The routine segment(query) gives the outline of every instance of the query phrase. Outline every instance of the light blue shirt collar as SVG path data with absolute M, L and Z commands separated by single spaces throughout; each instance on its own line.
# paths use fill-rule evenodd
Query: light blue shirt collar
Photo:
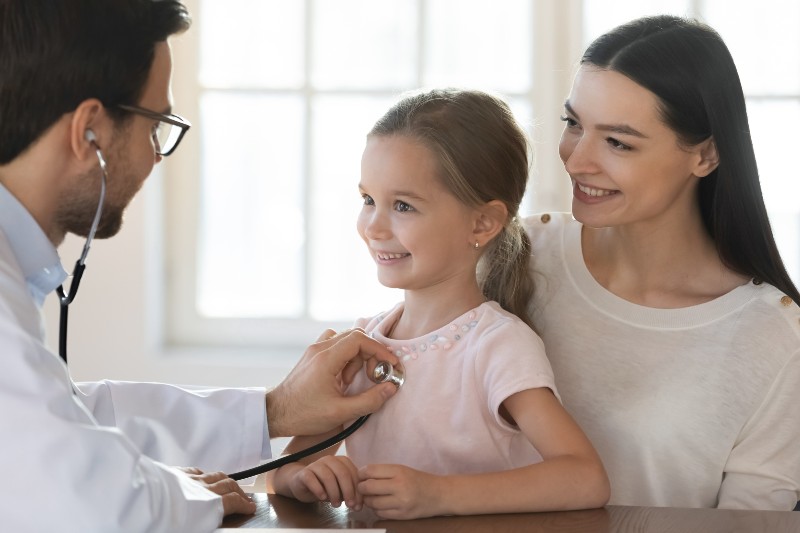
M 31 294 L 39 307 L 41 307 L 47 295 L 56 289 L 67 278 L 67 274 L 62 265 L 56 249 L 33 217 L 26 209 L 4 186 L 0 183 L 0 230 L 6 235 L 12 250 L 21 268 Z

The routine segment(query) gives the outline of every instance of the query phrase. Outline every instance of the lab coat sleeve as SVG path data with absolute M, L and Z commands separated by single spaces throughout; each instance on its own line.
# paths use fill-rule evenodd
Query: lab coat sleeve
M 0 485 L 0 531 L 40 531 L 211 532 L 220 524 L 223 514 L 222 499 L 180 472 L 148 458 L 117 428 L 99 426 L 72 390 L 65 365 L 39 342 L 8 321 L 0 319 L 0 352 L 4 365 L 0 378 L 0 467 L 6 479 Z M 4 318 L 0 303 L 0 318 Z
M 255 466 L 261 461 L 264 450 L 269 453 L 266 430 L 265 388 L 229 389 L 189 388 L 157 383 L 139 383 L 111 381 L 78 384 L 84 405 L 88 407 L 101 425 L 117 427 L 147 456 L 169 465 L 197 467 L 204 471 L 220 471 L 231 473 Z

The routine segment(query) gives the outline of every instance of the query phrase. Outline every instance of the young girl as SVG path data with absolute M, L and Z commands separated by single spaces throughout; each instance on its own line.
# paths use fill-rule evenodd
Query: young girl
M 381 284 L 405 290 L 405 301 L 388 312 L 356 324 L 393 349 L 403 362 L 406 379 L 396 396 L 346 441 L 347 458 L 329 450 L 303 464 L 289 464 L 272 476 L 275 491 L 305 501 L 324 500 L 358 509 L 365 504 L 383 518 L 412 518 L 436 515 L 517 512 L 597 507 L 606 504 L 610 489 L 603 466 L 587 438 L 560 404 L 541 340 L 530 327 L 525 311 L 532 289 L 527 273 L 530 245 L 517 216 L 529 172 L 526 138 L 505 103 L 481 91 L 438 90 L 409 96 L 398 103 L 371 129 L 363 156 L 360 191 L 364 201 L 357 228 L 376 263 Z M 326 436 L 294 438 L 286 452 L 306 447 Z M 349 389 L 358 392 L 369 383 L 362 374 Z

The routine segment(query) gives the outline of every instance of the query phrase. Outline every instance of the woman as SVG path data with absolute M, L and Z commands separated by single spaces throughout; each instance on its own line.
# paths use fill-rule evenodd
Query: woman
M 762 198 L 741 85 L 732 58 L 717 32 L 702 24 L 668 15 L 636 20 L 603 35 L 588 47 L 565 105 L 565 127 L 559 150 L 573 185 L 573 215 L 542 215 L 526 220 L 532 243 L 531 269 L 537 286 L 530 313 L 547 349 L 563 401 L 599 451 L 611 479 L 611 504 L 692 507 L 793 509 L 800 490 L 800 411 L 795 404 L 800 383 L 800 295 L 786 272 L 776 248 Z

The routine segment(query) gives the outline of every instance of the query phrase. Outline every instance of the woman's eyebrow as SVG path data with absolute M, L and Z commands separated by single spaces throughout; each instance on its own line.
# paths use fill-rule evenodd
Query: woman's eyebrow
M 600 124 L 595 127 L 599 130 L 611 132 L 620 134 L 633 136 L 645 139 L 649 137 L 627 124 Z M 580 120 L 579 116 L 573 109 L 568 100 L 563 104 L 569 114 L 573 115 L 576 119 Z

